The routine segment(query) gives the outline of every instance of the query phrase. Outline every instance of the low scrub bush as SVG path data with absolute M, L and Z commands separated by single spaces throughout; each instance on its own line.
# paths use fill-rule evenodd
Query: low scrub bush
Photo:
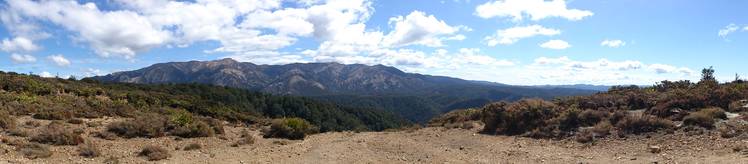
M 0 128 L 5 129 L 15 129 L 17 123 L 15 117 L 11 116 L 10 113 L 4 110 L 0 110 Z
M 748 138 L 748 123 L 744 121 L 735 120 L 731 120 L 721 125 L 718 129 L 719 133 L 720 133 L 721 137 L 725 138 L 744 137 Z
M 482 112 L 483 117 L 482 120 L 484 122 L 485 126 L 483 130 L 484 133 L 494 134 L 517 135 L 532 131 L 545 131 L 549 129 L 541 129 L 539 128 L 547 126 L 546 120 L 554 118 L 558 112 L 557 106 L 550 102 L 538 99 L 524 99 L 517 102 L 509 104 L 504 102 L 490 104 L 485 107 Z
M 158 146 L 152 145 L 148 145 L 150 146 L 145 146 L 138 154 L 138 156 L 140 156 L 144 157 L 150 161 L 156 161 L 166 159 L 170 157 L 171 157 L 171 155 L 168 151 L 168 150 Z
M 196 143 L 193 143 L 189 144 L 183 148 L 184 151 L 188 151 L 200 149 L 203 147 L 200 144 Z
M 300 118 L 284 118 L 280 119 L 274 119 L 271 123 L 270 129 L 265 130 L 264 138 L 285 138 L 295 140 L 299 140 L 304 139 L 306 135 L 316 133 L 319 131 L 318 128 L 305 120 Z
M 243 145 L 253 144 L 255 143 L 255 139 L 247 130 L 243 130 L 240 137 L 236 142 L 231 145 L 233 147 L 237 147 Z
M 137 116 L 134 120 L 130 121 L 126 121 L 116 122 L 112 123 L 107 126 L 107 131 L 114 133 L 122 137 L 129 138 L 140 137 L 149 138 L 153 138 L 165 136 L 166 132 L 166 128 L 168 124 L 168 120 L 164 117 L 160 115 L 153 113 L 148 114 L 144 114 Z
M 29 159 L 46 158 L 52 156 L 52 151 L 50 151 L 48 146 L 42 144 L 34 143 L 29 143 L 18 146 L 16 149 L 19 152 L 25 157 Z
M 92 158 L 97 157 L 101 155 L 101 152 L 97 145 L 91 142 L 85 142 L 85 143 L 78 146 L 78 149 L 79 155 L 88 158 Z
M 475 121 L 480 121 L 481 117 L 481 112 L 479 109 L 475 109 L 471 108 L 472 109 L 465 109 L 455 110 L 444 114 L 430 120 L 428 124 L 430 125 L 428 126 L 438 126 L 457 125 L 461 125 L 468 122 Z
M 204 122 L 200 121 L 192 121 L 192 122 L 182 126 L 177 126 L 173 131 L 172 129 L 171 135 L 187 138 L 202 137 L 209 137 L 214 135 L 215 134 L 214 129 L 208 124 Z
M 643 133 L 654 132 L 658 130 L 671 129 L 675 126 L 671 121 L 654 116 L 646 115 L 636 116 L 628 115 L 621 120 L 617 122 L 616 127 L 621 129 L 624 133 L 633 134 L 639 134 Z
M 714 124 L 716 121 L 716 119 L 726 119 L 726 115 L 724 111 L 722 109 L 718 108 L 706 108 L 695 112 L 691 112 L 688 116 L 684 117 L 683 122 L 686 125 L 694 126 L 698 126 L 710 129 L 714 128 Z
M 73 117 L 73 113 L 71 111 L 63 109 L 56 109 L 52 110 L 45 110 L 39 112 L 31 116 L 36 119 L 51 120 L 64 120 L 69 119 Z
M 38 131 L 36 135 L 31 138 L 31 141 L 47 144 L 58 145 L 78 145 L 84 141 L 80 134 L 75 132 L 61 122 L 57 121 L 53 121 L 53 122 Z

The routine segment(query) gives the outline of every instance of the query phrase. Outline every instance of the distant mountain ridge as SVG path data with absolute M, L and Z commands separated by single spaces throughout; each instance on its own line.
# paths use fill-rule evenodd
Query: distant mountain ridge
M 337 63 L 311 63 L 303 64 L 299 63 L 283 65 L 258 65 L 246 62 L 238 62 L 229 58 L 220 60 L 202 62 L 198 61 L 162 63 L 153 65 L 139 70 L 120 72 L 94 78 L 98 80 L 115 82 L 158 84 L 163 83 L 200 83 L 249 89 L 278 94 L 308 95 L 345 94 L 384 94 L 409 92 L 442 85 L 469 84 L 473 82 L 455 78 L 406 73 L 395 68 L 381 65 L 370 66 L 359 64 L 346 65 Z
M 175 83 L 197 83 L 242 88 L 276 94 L 306 96 L 348 106 L 379 108 L 391 111 L 415 122 L 425 122 L 433 116 L 455 109 L 462 108 L 479 107 L 489 102 L 503 100 L 512 101 L 529 97 L 549 99 L 560 96 L 596 94 L 597 90 L 591 90 L 555 87 L 551 88 L 524 86 L 514 86 L 497 83 L 481 81 L 472 81 L 449 77 L 425 75 L 405 72 L 393 67 L 378 65 L 371 66 L 360 64 L 318 63 L 298 63 L 282 65 L 258 65 L 247 62 L 239 62 L 232 59 L 221 59 L 223 60 L 161 63 L 133 71 L 119 72 L 92 78 L 105 82 L 118 82 L 152 84 Z

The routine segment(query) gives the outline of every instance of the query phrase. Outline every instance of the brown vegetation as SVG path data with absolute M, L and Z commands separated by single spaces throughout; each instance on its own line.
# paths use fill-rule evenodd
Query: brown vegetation
M 274 119 L 271 123 L 270 128 L 265 130 L 264 135 L 265 138 L 285 138 L 295 140 L 305 139 L 306 135 L 316 133 L 318 132 L 318 128 L 305 120 L 298 118 L 283 118 L 281 119 Z
M 169 158 L 171 155 L 167 150 L 163 148 L 158 146 L 151 145 L 143 148 L 138 154 L 138 156 L 142 156 L 146 158 L 151 161 L 156 161 Z
M 68 127 L 65 126 L 64 123 L 58 121 L 54 121 L 45 127 L 39 130 L 35 136 L 31 137 L 31 141 L 48 144 L 57 145 L 78 145 L 84 141 L 80 134 L 75 132 Z

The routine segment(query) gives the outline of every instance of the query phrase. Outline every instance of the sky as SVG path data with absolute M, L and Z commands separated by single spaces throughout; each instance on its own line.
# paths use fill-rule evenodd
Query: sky
M 258 64 L 275 64 L 325 62 L 392 66 L 408 72 L 496 82 L 517 85 L 574 84 L 622 85 L 627 84 L 650 85 L 663 80 L 698 80 L 702 68 L 713 66 L 720 81 L 731 81 L 737 76 L 748 77 L 746 66 L 748 59 L 748 1 L 732 0 L 443 0 L 227 0 L 203 0 L 181 1 L 155 0 L 4 0 L 0 5 L 0 70 L 35 74 L 47 77 L 85 77 L 138 69 L 157 63 L 198 60 L 205 61 L 227 58 Z

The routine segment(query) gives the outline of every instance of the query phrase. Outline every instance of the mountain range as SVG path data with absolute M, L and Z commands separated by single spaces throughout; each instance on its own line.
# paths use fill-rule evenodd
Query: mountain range
M 114 82 L 152 84 L 195 83 L 241 88 L 275 94 L 302 96 L 328 101 L 347 106 L 378 108 L 391 111 L 413 122 L 424 122 L 434 116 L 454 109 L 478 107 L 490 102 L 503 100 L 510 101 L 531 97 L 550 99 L 559 96 L 586 95 L 598 92 L 600 90 L 587 88 L 579 89 L 572 86 L 555 87 L 551 86 L 515 86 L 498 83 L 479 81 L 473 81 L 441 76 L 435 76 L 404 72 L 396 68 L 382 65 L 375 65 L 327 63 L 298 63 L 282 65 L 259 65 L 247 62 L 239 62 L 229 58 L 220 60 L 160 63 L 144 68 L 132 71 L 117 72 L 104 76 L 93 77 L 94 79 L 105 82 Z

